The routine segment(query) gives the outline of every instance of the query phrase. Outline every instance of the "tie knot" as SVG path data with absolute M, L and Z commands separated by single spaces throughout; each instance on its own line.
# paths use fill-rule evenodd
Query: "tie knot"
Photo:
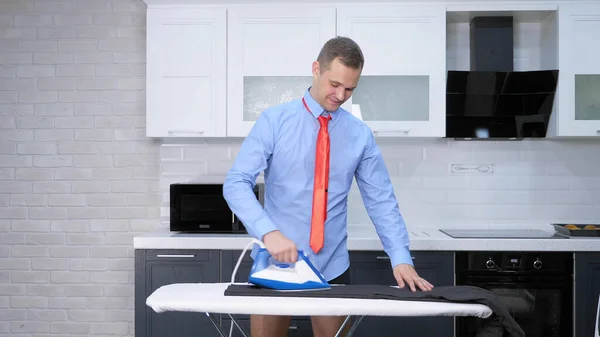
M 331 116 L 324 116 L 322 115 L 318 117 L 319 122 L 321 127 L 327 127 L 328 122 L 331 118 Z

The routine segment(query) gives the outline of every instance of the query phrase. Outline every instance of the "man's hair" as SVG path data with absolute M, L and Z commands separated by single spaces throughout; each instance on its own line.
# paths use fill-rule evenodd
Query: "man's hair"
M 364 65 L 364 56 L 358 44 L 350 38 L 338 36 L 327 41 L 322 48 L 317 59 L 323 71 L 328 70 L 332 61 L 338 58 L 343 65 L 355 69 L 362 69 Z

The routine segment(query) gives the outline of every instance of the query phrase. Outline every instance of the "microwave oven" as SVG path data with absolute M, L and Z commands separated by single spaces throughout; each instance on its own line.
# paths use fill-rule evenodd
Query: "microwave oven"
M 178 183 L 170 184 L 170 223 L 169 227 L 171 232 L 205 233 L 247 234 L 247 231 L 239 218 L 232 212 L 223 196 L 223 184 Z M 253 193 L 262 206 L 263 205 L 264 195 L 264 184 L 256 184 Z

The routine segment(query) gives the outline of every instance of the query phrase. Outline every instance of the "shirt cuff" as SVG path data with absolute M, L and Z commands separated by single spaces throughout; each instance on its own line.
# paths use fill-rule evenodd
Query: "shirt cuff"
M 400 249 L 402 250 L 398 250 L 390 251 L 388 254 L 390 257 L 392 268 L 400 264 L 408 264 L 414 267 L 414 263 L 410 252 L 408 249 Z
M 263 216 L 257 220 L 254 224 L 253 228 L 257 239 L 261 241 L 263 241 L 263 237 L 268 233 L 277 230 L 277 228 L 274 224 L 268 217 L 264 216 Z

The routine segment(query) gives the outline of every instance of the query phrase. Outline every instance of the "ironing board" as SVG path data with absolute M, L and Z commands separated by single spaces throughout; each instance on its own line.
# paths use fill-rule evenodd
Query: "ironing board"
M 486 319 L 492 315 L 492 310 L 487 306 L 479 304 L 452 303 L 371 299 L 284 297 L 263 297 L 225 296 L 224 292 L 231 283 L 177 283 L 159 287 L 146 299 L 146 305 L 152 308 L 155 312 L 160 313 L 168 311 L 197 312 L 205 313 L 209 318 L 222 337 L 228 337 L 213 316 L 213 314 L 228 314 L 231 319 L 243 336 L 248 337 L 248 335 L 232 315 L 237 314 L 253 315 L 318 316 L 347 316 L 335 337 L 339 337 L 346 326 L 352 320 L 351 328 L 346 336 L 350 337 L 364 316 L 473 316 Z M 249 283 L 234 283 L 244 285 Z

